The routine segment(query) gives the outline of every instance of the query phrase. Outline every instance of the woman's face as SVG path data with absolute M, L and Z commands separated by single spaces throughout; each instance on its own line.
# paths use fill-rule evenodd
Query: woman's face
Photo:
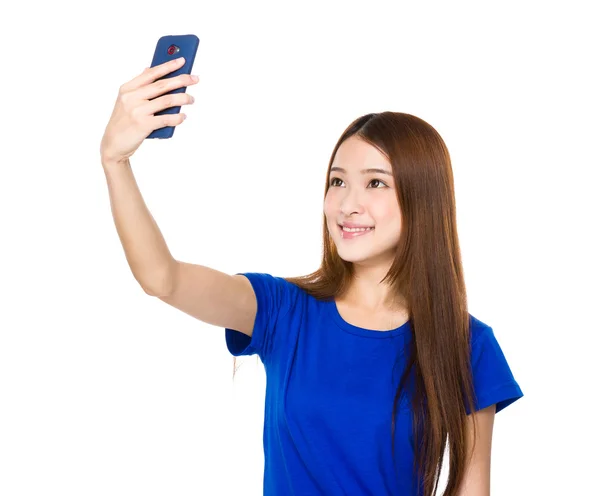
M 367 262 L 367 266 L 377 262 L 389 262 L 394 256 L 401 232 L 401 213 L 396 194 L 391 165 L 385 156 L 378 149 L 358 138 L 352 137 L 342 143 L 337 152 L 333 162 L 329 179 L 329 186 L 324 203 L 324 211 L 327 221 L 327 227 L 340 256 L 344 260 L 357 263 Z M 345 221 L 375 228 L 373 230 L 357 236 L 350 233 L 342 232 L 339 226 Z M 360 172 L 369 168 L 383 169 L 389 173 L 367 172 Z M 336 170 L 341 167 L 344 171 Z

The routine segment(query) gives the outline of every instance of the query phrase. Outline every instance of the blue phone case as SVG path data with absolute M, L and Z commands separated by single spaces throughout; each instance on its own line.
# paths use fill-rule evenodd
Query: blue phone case
M 177 76 L 181 74 L 191 74 L 192 69 L 199 44 L 199 38 L 191 33 L 187 35 L 171 35 L 163 36 L 158 40 L 150 68 L 156 66 L 171 60 L 184 56 L 185 60 L 184 65 L 175 71 L 159 78 L 156 81 Z M 173 137 L 175 126 L 167 126 L 153 131 L 148 135 L 146 139 L 151 139 L 155 138 L 164 139 Z M 177 106 L 164 109 L 154 114 L 155 116 L 166 114 L 175 114 L 180 112 L 181 106 Z M 187 87 L 185 86 L 170 91 L 158 96 L 157 98 L 167 94 L 184 93 Z

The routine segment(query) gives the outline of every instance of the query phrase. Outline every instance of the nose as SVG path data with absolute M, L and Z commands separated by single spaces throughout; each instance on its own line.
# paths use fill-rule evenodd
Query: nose
M 341 198 L 340 203 L 340 211 L 345 217 L 349 217 L 353 212 L 360 213 L 364 212 L 364 208 L 362 204 L 361 198 L 357 191 L 352 190 L 348 188 Z

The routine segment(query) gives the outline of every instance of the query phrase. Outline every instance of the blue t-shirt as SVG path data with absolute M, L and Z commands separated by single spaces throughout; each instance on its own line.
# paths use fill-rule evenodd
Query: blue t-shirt
M 341 318 L 334 300 L 320 301 L 282 278 L 262 273 L 238 273 L 249 278 L 257 298 L 257 312 L 252 337 L 232 329 L 225 329 L 226 345 L 233 356 L 258 354 L 266 370 L 265 419 L 263 437 L 265 461 L 263 486 L 264 496 L 419 495 L 413 473 L 412 421 L 409 398 L 403 394 L 397 408 L 395 439 L 395 474 L 391 448 L 391 419 L 394 395 L 407 360 L 408 346 L 411 338 L 410 321 L 390 331 L 370 330 L 352 325 Z M 491 328 L 471 315 L 472 364 L 477 410 L 496 404 L 496 414 L 523 396 Z

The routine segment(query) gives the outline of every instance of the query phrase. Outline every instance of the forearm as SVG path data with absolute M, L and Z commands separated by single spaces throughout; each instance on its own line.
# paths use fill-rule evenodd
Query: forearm
M 111 209 L 115 225 L 130 268 L 135 278 L 147 294 L 160 295 L 168 291 L 172 276 L 175 270 L 176 262 L 172 256 L 161 232 L 145 203 L 136 181 L 129 160 L 125 163 L 115 163 L 102 161 L 109 192 Z

